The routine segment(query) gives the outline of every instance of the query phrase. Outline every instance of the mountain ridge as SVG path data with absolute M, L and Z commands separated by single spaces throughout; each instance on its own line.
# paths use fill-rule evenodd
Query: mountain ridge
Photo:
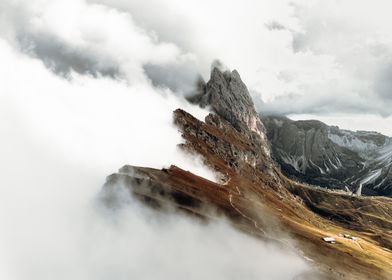
M 254 129 L 252 118 L 263 123 L 258 116 L 254 117 L 255 107 L 245 108 L 248 115 L 238 110 L 237 103 L 226 106 L 207 103 L 202 105 L 209 106 L 214 111 L 206 117 L 204 123 L 183 110 L 178 109 L 173 112 L 174 123 L 178 128 L 185 142 L 179 145 L 185 152 L 202 156 L 204 163 L 220 175 L 220 182 L 212 182 L 173 165 L 161 170 L 146 167 L 126 166 L 108 177 L 102 191 L 102 197 L 107 205 L 112 206 L 117 204 L 115 193 L 119 186 L 158 212 L 173 208 L 209 223 L 223 216 L 237 229 L 254 237 L 279 244 L 284 248 L 295 248 L 307 262 L 318 270 L 310 275 L 300 275 L 298 279 L 387 279 L 392 273 L 392 220 L 391 199 L 378 197 L 353 197 L 346 194 L 308 186 L 292 180 L 284 175 L 267 152 L 270 148 L 263 131 Z M 204 98 L 224 103 L 231 100 L 232 95 L 249 106 L 245 101 L 249 92 L 242 87 L 236 88 L 230 86 L 231 78 L 238 79 L 239 75 L 228 72 L 226 76 L 233 75 L 228 81 L 223 73 L 216 73 L 208 83 L 212 84 L 210 91 L 203 91 L 198 100 L 207 94 L 220 98 Z M 337 241 L 333 245 L 322 240 L 326 235 Z M 346 238 L 345 236 L 355 236 L 355 240 Z M 222 108 L 232 110 L 231 114 L 226 112 Z
M 271 144 L 273 156 L 282 168 L 283 172 L 287 175 L 307 183 L 324 186 L 328 188 L 347 189 L 354 191 L 362 183 L 364 195 L 377 195 L 392 196 L 392 138 L 376 132 L 358 131 L 353 131 L 340 129 L 336 126 L 329 126 L 319 121 L 309 120 L 293 121 L 286 117 L 271 116 L 262 118 L 267 128 L 267 136 Z

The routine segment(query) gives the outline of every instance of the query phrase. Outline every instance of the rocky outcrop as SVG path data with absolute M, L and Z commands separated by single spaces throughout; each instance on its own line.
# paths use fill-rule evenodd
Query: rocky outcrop
M 264 126 L 257 113 L 252 99 L 246 86 L 241 79 L 240 74 L 235 70 L 231 71 L 222 71 L 216 67 L 214 67 L 211 72 L 211 77 L 207 84 L 203 85 L 199 85 L 199 93 L 190 99 L 191 102 L 199 104 L 202 107 L 209 107 L 218 115 L 233 126 L 238 131 L 244 134 L 249 138 L 259 142 L 259 146 L 263 147 L 264 152 L 268 157 L 270 154 L 270 150 L 268 142 L 265 135 L 266 131 Z
M 362 193 L 366 195 L 392 195 L 392 174 L 391 170 L 392 156 L 392 139 L 378 133 L 372 132 L 342 130 L 335 126 L 329 126 L 319 121 L 310 120 L 302 121 L 293 121 L 285 117 L 267 117 L 263 119 L 268 131 L 267 135 L 272 147 L 273 156 L 280 165 L 284 174 L 311 184 L 329 188 L 355 191 L 359 185 L 363 184 Z
M 273 168 L 273 161 L 265 152 L 264 146 L 261 143 L 259 137 L 254 137 L 252 142 L 248 140 L 249 135 L 245 133 L 241 133 L 241 137 L 238 137 L 239 132 L 228 122 L 216 114 L 209 114 L 206 118 L 204 123 L 197 121 L 189 114 L 181 109 L 177 109 L 174 113 L 175 124 L 183 130 L 183 137 L 188 140 L 188 143 L 193 143 L 195 138 L 199 141 L 204 142 L 208 147 L 209 151 L 221 157 L 226 165 L 240 172 L 245 169 L 254 169 L 267 172 L 274 177 Z M 211 133 L 211 128 L 214 128 L 218 133 Z M 190 150 L 197 150 L 199 147 L 191 147 Z M 224 169 L 224 168 L 216 166 L 216 169 Z

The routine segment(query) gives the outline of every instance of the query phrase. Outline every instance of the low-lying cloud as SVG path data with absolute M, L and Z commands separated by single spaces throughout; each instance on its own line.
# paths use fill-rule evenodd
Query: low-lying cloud
M 278 247 L 256 240 L 234 230 L 223 222 L 208 225 L 174 214 L 161 214 L 152 211 L 139 204 L 130 197 L 126 199 L 129 204 L 115 211 L 105 208 L 100 202 L 98 194 L 103 177 L 88 170 L 56 161 L 56 157 L 50 157 L 38 151 L 39 158 L 30 151 L 22 150 L 24 160 L 18 161 L 18 165 L 13 167 L 2 180 L 1 184 L 7 186 L 6 190 L 2 189 L 0 223 L 3 230 L 0 234 L 0 274 L 6 279 L 78 279 L 82 280 L 95 279 L 192 279 L 292 279 L 310 271 L 309 266 L 293 252 L 284 251 Z M 126 194 L 120 192 L 121 197 L 125 200 Z
M 125 164 L 131 164 L 161 168 L 173 163 L 214 181 L 216 175 L 202 164 L 201 160 L 182 153 L 175 146 L 182 141 L 180 134 L 172 123 L 172 110 L 181 107 L 202 119 L 208 112 L 190 105 L 167 89 L 153 87 L 147 78 L 134 80 L 107 77 L 72 71 L 65 77 L 54 72 L 39 58 L 22 53 L 8 40 L 0 39 L 0 75 L 3 81 L 0 85 L 0 168 L 2 172 L 0 179 L 0 252 L 0 276 L 5 279 L 147 279 L 236 279 L 244 277 L 248 279 L 291 279 L 311 269 L 295 252 L 282 252 L 280 248 L 253 239 L 235 231 L 224 223 L 204 225 L 174 214 L 166 216 L 151 212 L 130 199 L 130 205 L 115 213 L 105 210 L 97 199 L 106 176 Z M 286 269 L 279 269 L 283 263 Z

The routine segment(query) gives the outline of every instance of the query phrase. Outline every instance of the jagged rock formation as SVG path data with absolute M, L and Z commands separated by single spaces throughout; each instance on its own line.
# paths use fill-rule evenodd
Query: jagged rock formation
M 223 72 L 216 67 L 212 69 L 210 80 L 205 86 L 199 85 L 200 93 L 189 100 L 194 103 L 196 103 L 203 107 L 209 106 L 215 112 L 234 127 L 238 131 L 247 135 L 254 141 L 260 141 L 259 145 L 263 147 L 264 153 L 269 156 L 270 152 L 269 146 L 265 136 L 266 130 L 256 111 L 254 104 L 246 86 L 242 81 L 240 75 L 236 70 Z
M 268 131 L 267 135 L 272 147 L 273 156 L 280 165 L 284 173 L 289 176 L 311 184 L 336 189 L 344 189 L 348 188 L 352 191 L 356 190 L 360 184 L 364 184 L 362 193 L 366 195 L 379 195 L 392 196 L 392 139 L 379 133 L 360 131 L 354 132 L 346 130 L 342 130 L 335 126 L 329 126 L 319 121 L 310 120 L 306 121 L 293 121 L 285 117 L 267 117 L 263 119 Z
M 269 147 L 266 143 L 262 124 L 252 104 L 246 101 L 248 94 L 246 88 L 239 84 L 240 78 L 237 72 L 218 72 L 214 70 L 202 94 L 196 99 L 204 105 L 209 105 L 216 112 L 207 116 L 205 122 L 201 122 L 186 112 L 179 109 L 174 112 L 174 121 L 180 130 L 185 141 L 181 146 L 184 150 L 201 155 L 204 159 L 205 163 L 221 175 L 222 183 L 215 183 L 174 166 L 160 170 L 142 167 L 125 166 L 116 173 L 109 176 L 103 190 L 104 201 L 109 205 L 116 205 L 116 188 L 123 187 L 148 205 L 162 211 L 173 207 L 207 221 L 211 221 L 223 215 L 237 228 L 258 238 L 269 240 L 289 249 L 293 246 L 288 240 L 288 235 L 295 240 L 295 247 L 318 268 L 322 275 L 313 275 L 306 279 L 382 279 L 392 274 L 392 221 L 391 198 L 368 198 L 354 197 L 317 188 L 312 188 L 293 181 L 284 176 L 273 162 L 268 153 Z M 328 244 L 321 240 L 326 236 L 331 236 L 336 240 L 336 244 Z M 359 241 L 349 240 L 343 237 L 342 233 L 356 236 Z

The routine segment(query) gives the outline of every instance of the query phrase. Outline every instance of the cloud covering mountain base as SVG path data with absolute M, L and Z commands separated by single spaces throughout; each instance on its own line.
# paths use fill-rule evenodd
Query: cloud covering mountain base
M 151 211 L 129 198 L 130 205 L 117 212 L 112 212 L 104 208 L 97 200 L 106 176 L 125 163 L 150 166 L 161 168 L 173 163 L 215 181 L 216 175 L 202 164 L 200 159 L 181 153 L 175 146 L 182 141 L 181 136 L 172 123 L 172 110 L 182 107 L 201 118 L 208 112 L 187 104 L 184 100 L 175 96 L 168 90 L 154 88 L 149 82 L 131 82 L 107 77 L 79 74 L 71 71 L 67 77 L 57 75 L 45 66 L 42 61 L 15 50 L 10 43 L 0 38 L 0 74 L 4 82 L 0 83 L 0 168 L 2 172 L 0 179 L 0 249 L 0 277 L 6 279 L 144 279 L 237 279 L 242 276 L 251 279 L 291 279 L 311 269 L 295 252 L 288 253 L 277 247 L 254 239 L 237 232 L 224 223 L 205 225 L 175 214 L 163 215 Z M 287 269 L 279 269 L 283 263 Z

